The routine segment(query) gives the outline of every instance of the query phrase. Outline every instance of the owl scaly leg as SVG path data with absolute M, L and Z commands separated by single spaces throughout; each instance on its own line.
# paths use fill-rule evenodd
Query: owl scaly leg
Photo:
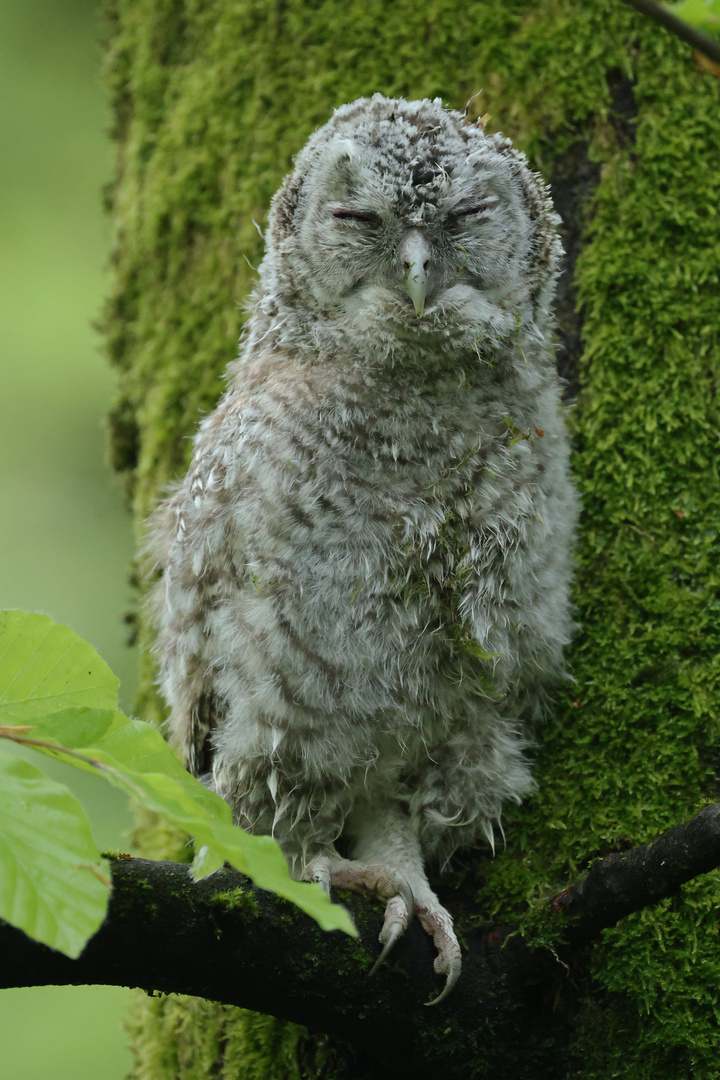
M 354 858 L 393 867 L 407 882 L 415 899 L 415 912 L 423 928 L 433 939 L 437 952 L 433 967 L 436 973 L 445 976 L 445 984 L 439 995 L 426 1004 L 435 1006 L 448 995 L 458 980 L 462 967 L 460 946 L 454 931 L 452 917 L 440 903 L 427 880 L 419 840 L 408 816 L 397 804 L 379 801 L 368 801 L 356 806 L 347 821 L 347 834 L 352 841 L 350 853 Z

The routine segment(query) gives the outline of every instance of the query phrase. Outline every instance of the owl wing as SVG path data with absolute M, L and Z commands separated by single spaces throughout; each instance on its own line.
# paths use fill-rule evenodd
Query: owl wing
M 213 771 L 213 736 L 224 717 L 225 705 L 215 686 L 217 663 L 214 623 L 217 611 L 243 588 L 248 579 L 243 540 L 233 506 L 244 484 L 237 451 L 240 401 L 229 393 L 203 422 L 197 435 L 193 458 L 186 478 L 152 515 L 146 551 L 158 576 L 149 598 L 150 618 L 157 631 L 156 653 L 159 659 L 159 684 L 171 710 L 167 725 L 170 742 L 181 750 L 185 767 L 197 777 Z
M 216 697 L 212 690 L 201 690 L 196 705 L 191 709 L 185 729 L 185 737 L 182 747 L 185 767 L 197 778 L 212 774 L 214 751 L 212 743 L 212 735 L 222 718 Z

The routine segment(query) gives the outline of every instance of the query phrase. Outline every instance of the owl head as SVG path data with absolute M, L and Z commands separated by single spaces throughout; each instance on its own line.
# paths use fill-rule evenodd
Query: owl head
M 339 108 L 328 122 L 311 136 L 272 202 L 265 258 L 260 271 L 260 293 L 308 321 L 317 320 L 388 350 L 397 340 L 437 348 L 440 338 L 446 347 L 501 340 L 519 330 L 540 332 L 552 299 L 561 249 L 548 190 L 539 175 L 529 170 L 525 157 L 500 135 L 486 135 L 481 127 L 467 123 L 463 113 L 445 109 L 439 99 L 408 101 L 375 95 Z

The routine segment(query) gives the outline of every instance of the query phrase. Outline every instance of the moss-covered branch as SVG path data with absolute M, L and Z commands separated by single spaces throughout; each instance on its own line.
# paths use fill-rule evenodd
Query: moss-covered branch
M 377 1077 L 392 1075 L 434 1076 L 442 1063 L 444 1076 L 463 1075 L 478 1055 L 495 1058 L 493 1076 L 514 1076 L 521 1046 L 524 1061 L 541 1049 L 548 1031 L 566 1022 L 553 1008 L 553 985 L 573 951 L 622 918 L 678 891 L 685 882 L 720 865 L 720 805 L 714 805 L 646 845 L 596 862 L 582 882 L 552 900 L 542 919 L 554 948 L 536 947 L 513 927 L 495 926 L 467 935 L 464 972 L 450 1002 L 430 1011 L 423 1004 L 433 992 L 432 944 L 416 923 L 396 948 L 392 963 L 372 980 L 367 977 L 376 953 L 380 914 L 363 899 L 349 899 L 361 934 L 360 943 L 338 934 L 322 934 L 311 920 L 273 895 L 251 888 L 243 876 L 228 868 L 196 884 L 191 881 L 186 864 L 133 859 L 112 861 L 113 892 L 107 920 L 76 961 L 35 942 L 6 924 L 0 924 L 0 948 L 3 958 L 0 981 L 3 987 L 48 984 L 105 984 L 139 986 L 149 992 L 185 993 L 280 1016 L 347 1041 Z
M 650 843 L 624 852 L 611 854 L 594 864 L 587 875 L 579 884 L 556 897 L 551 904 L 555 911 L 569 913 L 573 918 L 564 935 L 565 944 L 574 948 L 585 944 L 626 916 L 677 893 L 685 882 L 720 866 L 720 803 L 706 807 L 691 820 L 668 831 Z

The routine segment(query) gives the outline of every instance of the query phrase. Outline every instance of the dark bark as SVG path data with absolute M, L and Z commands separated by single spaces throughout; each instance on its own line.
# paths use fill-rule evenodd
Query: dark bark
M 379 911 L 364 898 L 348 898 L 362 937 L 358 943 L 339 933 L 325 934 L 287 902 L 252 887 L 241 874 L 227 868 L 194 885 L 186 865 L 137 859 L 112 861 L 113 890 L 107 919 L 77 961 L 33 941 L 10 925 L 0 923 L 1 985 L 96 984 L 139 986 L 148 991 L 187 993 L 284 1017 L 347 1041 L 373 1076 L 532 1078 L 560 1063 L 565 1046 L 565 1013 L 553 1009 L 556 990 L 576 951 L 625 916 L 677 892 L 685 882 L 720 865 L 720 805 L 715 804 L 646 845 L 601 859 L 581 882 L 552 899 L 542 918 L 541 937 L 553 939 L 553 948 L 536 947 L 512 927 L 497 926 L 466 935 L 463 974 L 451 997 L 434 1009 L 423 1004 L 439 989 L 432 973 L 433 945 L 415 922 L 397 947 L 389 965 L 371 979 L 366 975 L 378 950 Z
M 584 312 L 578 307 L 575 267 L 580 250 L 585 215 L 600 178 L 600 166 L 588 158 L 588 143 L 579 138 L 577 142 L 555 160 L 550 183 L 554 206 L 561 219 L 561 236 L 565 255 L 555 301 L 554 311 L 558 334 L 557 349 L 557 369 L 565 384 L 565 398 L 575 400 L 579 390 L 579 367 L 583 348 L 582 329 Z
M 577 397 L 580 385 L 580 362 L 584 347 L 583 334 L 584 311 L 578 304 L 578 290 L 575 269 L 585 228 L 585 220 L 600 179 L 600 164 L 589 157 L 589 144 L 578 130 L 577 141 L 554 160 L 550 183 L 554 206 L 561 219 L 560 233 L 565 253 L 554 306 L 554 312 L 557 329 L 557 370 L 565 384 L 565 398 L 572 401 Z M 637 112 L 633 81 L 618 68 L 612 68 L 606 76 L 611 102 L 609 118 L 620 146 L 630 150 L 631 161 L 636 159 L 632 152 L 636 136 Z
M 720 803 L 706 807 L 688 822 L 677 826 L 649 843 L 622 853 L 613 853 L 594 864 L 585 878 L 576 886 L 561 894 L 552 901 L 553 909 L 573 915 L 564 937 L 567 947 L 576 948 L 597 937 L 603 929 L 614 924 L 627 915 L 675 894 L 684 883 L 720 865 Z

